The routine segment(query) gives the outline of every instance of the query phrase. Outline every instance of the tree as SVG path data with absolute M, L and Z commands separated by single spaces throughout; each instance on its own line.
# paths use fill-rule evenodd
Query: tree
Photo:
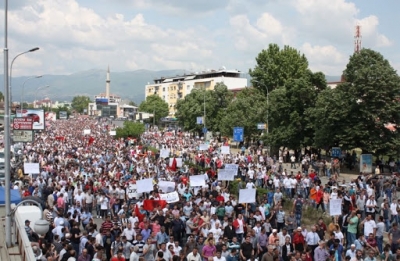
M 313 111 L 313 116 L 315 120 L 315 140 L 317 145 L 340 145 L 344 149 L 360 148 L 365 152 L 380 154 L 393 152 L 397 152 L 397 148 L 400 144 L 399 134 L 398 130 L 393 132 L 385 127 L 385 124 L 391 123 L 398 126 L 400 123 L 399 115 L 400 107 L 400 78 L 396 72 L 386 59 L 379 53 L 369 49 L 364 49 L 357 53 L 351 56 L 349 61 L 343 74 L 345 82 L 339 85 L 333 90 L 324 92 L 318 98 L 316 107 Z M 323 137 L 327 137 L 327 141 L 323 142 Z
M 0 101 L 4 101 L 4 96 L 2 92 L 0 92 Z
M 72 101 L 71 105 L 74 110 L 79 113 L 83 113 L 84 109 L 87 109 L 88 107 L 88 105 L 91 101 L 89 97 L 87 96 L 75 96 L 72 100 Z
M 133 101 L 129 101 L 128 105 L 137 107 L 137 104 Z
M 145 132 L 145 128 L 144 124 L 137 122 L 128 121 L 124 121 L 123 127 L 120 127 L 116 128 L 116 138 L 125 138 L 130 137 L 135 138 L 139 138 L 141 134 L 142 134 Z
M 169 108 L 167 103 L 158 96 L 156 95 L 151 95 L 146 98 L 146 100 L 141 103 L 139 107 L 139 111 L 143 112 L 154 113 L 155 115 L 155 122 L 157 122 L 162 118 L 168 116 L 169 112 Z
M 257 123 L 266 123 L 267 107 L 267 97 L 263 94 L 261 90 L 253 88 L 246 88 L 239 92 L 234 100 L 229 104 L 225 114 L 221 121 L 221 133 L 228 136 L 231 136 L 233 132 L 233 127 L 244 127 L 244 134 L 247 140 L 248 140 L 253 136 L 262 132 L 257 129 Z
M 289 46 L 284 46 L 282 50 L 277 44 L 270 44 L 267 50 L 262 50 L 256 58 L 256 65 L 254 69 L 250 69 L 249 73 L 252 78 L 253 87 L 261 89 L 266 94 L 277 88 L 285 86 L 288 81 L 292 79 L 299 79 L 308 74 L 308 62 L 305 56 L 295 49 Z
M 201 132 L 203 125 L 197 124 L 196 117 L 204 117 L 204 104 L 205 106 L 206 117 L 205 121 L 207 130 L 218 131 L 220 128 L 220 122 L 226 113 L 226 109 L 232 100 L 233 98 L 233 93 L 229 91 L 226 85 L 222 83 L 218 83 L 214 86 L 214 90 L 194 89 L 190 94 L 186 95 L 184 99 L 178 100 L 177 105 L 177 111 L 175 115 L 185 130 Z
M 313 125 L 310 124 L 311 119 L 310 112 L 315 106 L 315 101 L 320 92 L 326 89 L 326 83 L 325 76 L 321 73 L 313 73 L 307 69 L 307 73 L 302 78 L 296 79 L 291 79 L 287 81 L 284 87 L 273 90 L 270 94 L 269 107 L 269 121 L 270 127 L 267 139 L 268 143 L 278 147 L 282 146 L 294 149 L 300 149 L 300 148 L 313 145 Z

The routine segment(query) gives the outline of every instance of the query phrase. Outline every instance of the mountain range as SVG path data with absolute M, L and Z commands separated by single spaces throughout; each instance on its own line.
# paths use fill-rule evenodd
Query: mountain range
M 40 78 L 35 79 L 30 76 L 12 77 L 11 86 L 12 101 L 20 101 L 23 94 L 23 101 L 30 102 L 47 97 L 54 101 L 71 101 L 74 96 L 81 95 L 85 95 L 93 99 L 94 95 L 105 93 L 106 79 L 106 70 L 93 69 L 66 75 L 44 75 Z M 110 93 L 120 96 L 124 100 L 131 100 L 138 104 L 145 99 L 145 84 L 152 83 L 154 79 L 164 77 L 171 77 L 184 74 L 185 70 L 163 70 L 159 71 L 143 70 L 134 70 L 136 71 L 118 72 L 110 72 Z M 326 76 L 327 81 L 338 81 L 341 76 Z M 0 75 L 0 81 L 3 82 L 3 75 Z M 250 78 L 249 74 L 242 77 L 245 77 Z M 22 94 L 22 89 L 24 89 L 24 93 Z

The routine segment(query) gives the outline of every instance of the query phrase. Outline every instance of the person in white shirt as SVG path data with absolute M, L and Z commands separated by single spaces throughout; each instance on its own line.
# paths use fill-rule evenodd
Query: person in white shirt
M 356 248 L 355 244 L 351 244 L 350 250 L 349 248 L 346 252 L 346 256 L 345 254 L 346 258 L 348 256 L 351 258 L 355 258 L 356 256 Z
M 365 225 L 364 226 L 364 235 L 366 238 L 372 233 L 375 237 L 376 233 L 376 230 L 377 226 L 375 221 L 372 219 L 372 215 L 371 214 L 367 214 L 367 217 L 363 220 L 361 224 Z
M 216 254 L 217 255 L 213 257 L 213 261 L 226 261 L 226 258 L 221 255 L 221 251 L 217 251 Z
M 220 223 L 215 223 L 215 226 L 211 228 L 208 232 L 211 233 L 213 233 L 213 235 L 215 242 L 218 242 L 220 237 L 223 235 L 223 232 L 220 227 Z
M 187 261 L 201 261 L 202 259 L 199 253 L 198 254 L 198 249 L 196 248 L 194 248 L 192 252 L 187 255 Z

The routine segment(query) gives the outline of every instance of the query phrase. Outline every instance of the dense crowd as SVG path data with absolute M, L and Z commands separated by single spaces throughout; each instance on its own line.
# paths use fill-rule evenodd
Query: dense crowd
M 287 156 L 269 157 L 262 145 L 242 146 L 237 153 L 221 154 L 221 145 L 229 145 L 229 139 L 207 141 L 207 150 L 200 150 L 201 145 L 205 143 L 203 139 L 178 130 L 164 131 L 149 129 L 138 139 L 116 139 L 108 134 L 113 127 L 107 120 L 82 118 L 53 122 L 44 132 L 37 134 L 34 143 L 26 143 L 16 155 L 22 156 L 25 162 L 40 163 L 41 174 L 15 177 L 13 189 L 19 189 L 24 197 L 31 196 L 42 199 L 45 206 L 43 216 L 50 222 L 51 230 L 42 238 L 30 228 L 30 221 L 26 220 L 25 228 L 32 243 L 33 251 L 39 260 L 81 261 L 116 260 L 199 261 L 231 261 L 248 260 L 271 261 L 321 261 L 332 260 L 373 261 L 378 259 L 387 261 L 400 260 L 400 231 L 398 227 L 400 204 L 396 189 L 396 176 L 362 174 L 347 182 L 340 177 L 341 162 L 337 160 L 322 160 L 312 153 L 292 154 Z M 258 188 L 254 203 L 243 204 L 239 202 L 238 195 L 232 192 L 232 182 L 242 189 Z M 161 200 L 163 192 L 157 185 L 161 181 L 174 182 L 179 198 L 175 203 Z M 131 185 L 144 178 L 153 178 L 154 190 L 148 193 L 131 193 Z M 218 169 L 222 169 L 227 164 L 238 164 L 238 169 L 233 182 L 218 180 Z M 330 217 L 330 200 L 342 199 L 340 215 Z M 202 188 L 190 186 L 191 175 L 204 175 L 206 185 Z M 182 157 L 182 166 L 178 167 L 169 161 Z M 169 149 L 168 157 L 160 156 L 160 150 Z M 313 214 L 306 217 L 306 212 Z M 308 225 L 303 224 L 306 218 Z

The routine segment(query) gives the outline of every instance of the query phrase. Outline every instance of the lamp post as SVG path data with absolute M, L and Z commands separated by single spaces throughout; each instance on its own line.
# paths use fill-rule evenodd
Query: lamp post
M 265 88 L 267 92 L 267 105 L 266 118 L 267 130 L 266 128 L 267 133 L 267 137 L 269 133 L 269 93 L 268 86 L 267 86 L 264 84 L 256 80 L 252 80 L 253 83 L 257 83 L 265 87 Z M 268 155 L 270 151 L 269 150 L 269 145 L 268 148 Z
M 23 105 L 24 89 L 25 83 L 29 80 L 37 78 L 41 78 L 43 76 L 41 75 L 37 75 L 39 76 L 35 76 L 27 78 L 23 83 L 22 86 L 21 98 L 20 105 L 21 116 L 22 116 L 23 110 Z
M 8 69 L 8 7 L 8 0 L 5 0 L 5 26 L 4 33 L 5 37 L 4 56 L 4 95 L 5 99 L 4 106 L 4 159 L 5 163 L 4 167 L 5 173 L 5 200 L 6 220 L 6 224 L 5 228 L 6 232 L 6 243 L 7 247 L 12 247 L 11 226 L 11 212 L 10 181 L 11 177 L 10 168 L 10 114 L 11 90 L 12 68 L 15 61 L 21 55 L 39 50 L 38 46 L 29 50 L 19 54 L 13 58 L 10 68 L 10 75 Z

